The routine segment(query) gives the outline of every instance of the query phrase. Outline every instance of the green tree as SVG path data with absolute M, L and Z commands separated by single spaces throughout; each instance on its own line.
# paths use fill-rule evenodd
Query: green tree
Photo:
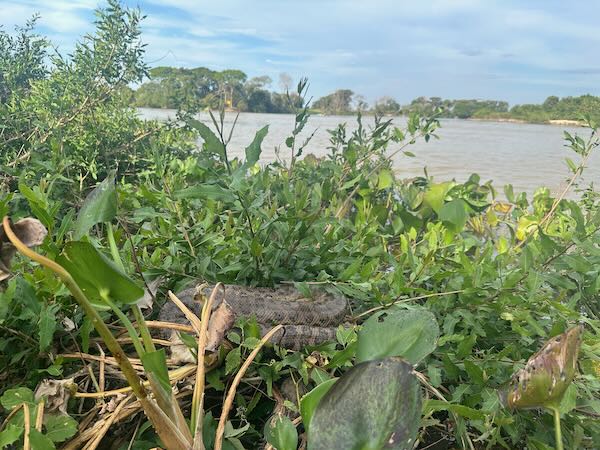
M 352 111 L 351 105 L 354 94 L 354 92 L 348 89 L 339 89 L 332 93 L 317 100 L 313 106 L 314 108 L 322 111 L 327 114 L 344 114 Z

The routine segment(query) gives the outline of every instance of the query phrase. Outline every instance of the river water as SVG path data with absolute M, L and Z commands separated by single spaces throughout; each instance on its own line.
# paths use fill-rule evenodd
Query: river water
M 406 178 L 422 175 L 424 167 L 438 181 L 456 180 L 460 182 L 466 180 L 471 173 L 478 173 L 483 181 L 492 180 L 495 187 L 501 192 L 505 184 L 512 184 L 515 192 L 525 191 L 530 194 L 539 186 L 546 186 L 556 193 L 565 186 L 569 171 L 564 161 L 567 156 L 577 162 L 579 157 L 564 145 L 563 130 L 586 137 L 590 135 L 586 129 L 546 125 L 475 121 L 455 119 L 442 119 L 442 127 L 438 131 L 439 140 L 433 139 L 428 143 L 420 142 L 406 148 L 417 156 L 413 158 L 400 155 L 395 158 L 394 165 L 398 176 Z M 283 142 L 293 128 L 294 116 L 286 114 L 270 114 L 240 113 L 229 149 L 230 156 L 243 156 L 245 147 L 250 143 L 256 131 L 265 125 L 269 125 L 269 132 L 262 145 L 261 163 L 273 161 L 277 158 L 276 148 L 281 147 L 280 159 L 289 159 L 289 151 Z M 349 116 L 311 116 L 305 130 L 300 136 L 301 140 L 316 130 L 315 134 L 304 152 L 320 156 L 326 155 L 329 144 L 328 130 L 335 128 L 339 123 L 346 123 L 348 132 L 356 129 L 356 118 Z M 594 184 L 600 186 L 600 148 L 589 160 L 581 185 Z M 163 120 L 175 117 L 175 111 L 141 108 L 140 115 L 145 118 Z M 199 115 L 199 119 L 212 127 L 209 114 L 204 112 Z M 227 129 L 231 126 L 236 113 L 228 113 L 226 117 Z M 405 117 L 394 118 L 394 125 L 401 127 L 406 123 Z M 364 125 L 372 125 L 373 117 L 363 117 Z

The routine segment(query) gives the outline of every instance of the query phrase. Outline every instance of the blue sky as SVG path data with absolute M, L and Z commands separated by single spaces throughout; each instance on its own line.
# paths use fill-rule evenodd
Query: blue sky
M 312 96 L 318 97 L 338 88 L 350 88 L 370 101 L 387 94 L 405 103 L 418 96 L 440 96 L 446 98 L 486 98 L 507 100 L 511 103 L 541 102 L 549 95 L 567 96 L 588 93 L 600 96 L 600 1 L 438 0 L 211 0 L 145 0 L 126 4 L 139 7 L 147 16 L 143 26 L 143 39 L 147 44 L 147 61 L 152 65 L 166 65 L 190 67 L 205 66 L 212 69 L 239 68 L 250 76 L 269 75 L 274 80 L 272 88 L 277 89 L 279 74 L 286 71 L 296 80 L 301 76 L 309 76 Z M 34 11 L 42 14 L 39 30 L 49 36 L 62 52 L 69 52 L 76 37 L 92 30 L 93 8 L 104 3 L 94 0 L 0 0 L 0 24 L 10 28 L 24 22 Z

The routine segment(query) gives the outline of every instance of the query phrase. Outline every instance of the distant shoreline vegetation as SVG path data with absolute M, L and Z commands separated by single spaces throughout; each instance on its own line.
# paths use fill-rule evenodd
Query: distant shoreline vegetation
M 244 71 L 232 69 L 217 71 L 202 67 L 192 69 L 168 67 L 156 67 L 149 71 L 150 79 L 135 90 L 128 88 L 127 94 L 133 106 L 166 109 L 181 109 L 189 111 L 219 108 L 224 102 L 227 108 L 245 112 L 270 113 L 293 113 L 298 107 L 301 98 L 292 90 L 293 79 L 283 72 L 278 81 L 279 92 L 270 88 L 274 81 L 268 76 L 248 78 Z M 439 117 L 524 123 L 544 123 L 565 126 L 582 126 L 584 115 L 600 121 L 600 97 L 585 95 L 577 97 L 564 97 L 550 96 L 541 104 L 525 104 L 509 107 L 508 102 L 495 100 L 465 99 L 450 100 L 439 97 L 418 97 L 407 105 L 402 105 L 390 96 L 381 97 L 370 106 L 362 96 L 348 89 L 339 89 L 334 92 L 313 101 L 311 109 L 313 113 L 340 115 L 357 113 L 387 115 L 408 115 L 414 113 L 429 115 L 440 110 Z

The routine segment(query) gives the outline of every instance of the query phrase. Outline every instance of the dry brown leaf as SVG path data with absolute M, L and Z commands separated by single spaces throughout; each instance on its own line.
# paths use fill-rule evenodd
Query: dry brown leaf
M 147 309 L 153 310 L 154 300 L 159 287 L 163 283 L 164 279 L 163 277 L 159 277 L 147 283 L 147 287 L 144 291 L 144 294 L 137 302 L 138 307 L 142 310 Z
M 226 332 L 231 329 L 235 321 L 235 313 L 229 304 L 224 299 L 211 315 L 207 333 L 208 333 L 206 351 L 215 351 L 222 342 Z
M 196 361 L 192 353 L 188 347 L 184 344 L 179 336 L 179 332 L 174 330 L 173 330 L 169 339 L 172 343 L 171 347 L 170 345 L 171 359 L 174 364 L 182 364 L 195 363 Z
M 54 380 L 46 379 L 41 382 L 36 389 L 35 394 L 35 400 L 38 401 L 42 398 L 45 398 L 46 412 L 59 412 L 62 414 L 67 415 L 67 408 L 68 402 L 71 396 L 77 390 L 77 386 L 74 382 L 73 377 L 68 379 L 60 380 Z
M 12 225 L 13 231 L 20 240 L 28 247 L 33 247 L 42 244 L 47 235 L 47 231 L 43 224 L 38 220 L 33 218 L 25 218 L 18 221 Z M 4 280 L 10 277 L 10 265 L 12 258 L 15 254 L 16 250 L 9 240 L 4 231 L 2 224 L 0 224 L 0 281 Z
M 103 403 L 103 404 L 98 414 L 102 416 L 106 414 L 110 414 L 114 412 L 118 406 L 126 396 L 126 394 L 118 394 L 112 397 L 111 397 L 110 401 Z

